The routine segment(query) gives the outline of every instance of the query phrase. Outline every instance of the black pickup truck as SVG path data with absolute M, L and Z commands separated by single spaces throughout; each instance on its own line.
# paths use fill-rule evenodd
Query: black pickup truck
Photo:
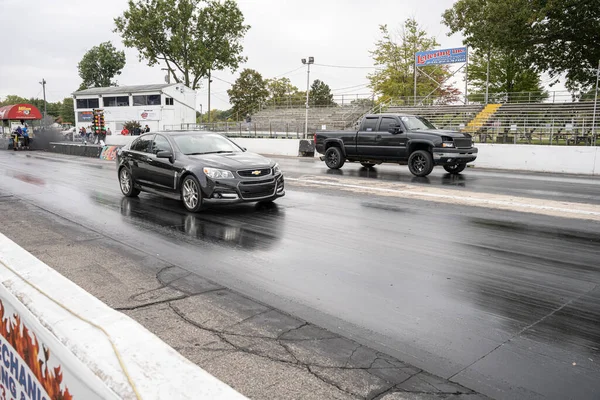
M 460 132 L 438 129 L 425 118 L 418 116 L 398 114 L 373 114 L 364 117 L 358 131 L 318 131 L 314 138 L 316 151 L 324 156 L 320 157 L 330 169 L 339 169 L 347 162 L 359 162 L 365 167 L 370 168 L 377 164 L 386 163 L 408 164 L 410 172 L 415 176 L 422 177 L 429 175 L 435 165 L 442 165 L 447 172 L 457 174 L 463 171 L 467 163 L 476 160 L 478 149 L 473 146 L 471 136 Z

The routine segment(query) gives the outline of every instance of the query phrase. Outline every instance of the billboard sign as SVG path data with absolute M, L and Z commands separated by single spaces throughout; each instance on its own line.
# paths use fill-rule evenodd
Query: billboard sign
M 422 66 L 446 64 L 457 63 L 463 63 L 467 62 L 467 54 L 468 52 L 467 47 L 461 47 L 459 48 L 443 49 L 418 52 L 415 55 L 416 66 Z

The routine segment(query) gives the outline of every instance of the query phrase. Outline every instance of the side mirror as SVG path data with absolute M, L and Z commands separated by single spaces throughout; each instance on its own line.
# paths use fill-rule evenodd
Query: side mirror
M 157 158 L 162 159 L 169 159 L 173 158 L 173 153 L 170 151 L 159 151 L 157 154 Z
M 247 148 L 243 147 L 241 148 L 243 152 L 246 152 L 247 150 Z
M 388 131 L 393 134 L 398 134 L 403 132 L 403 127 L 400 125 L 396 125 L 389 127 Z

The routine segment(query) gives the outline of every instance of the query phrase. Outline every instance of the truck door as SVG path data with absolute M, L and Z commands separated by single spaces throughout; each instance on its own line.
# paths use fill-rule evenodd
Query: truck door
M 379 120 L 379 116 L 374 116 L 372 117 L 366 117 L 361 124 L 357 137 L 357 155 L 365 157 L 379 158 L 376 145 L 376 139 L 379 134 L 377 128 Z
M 390 128 L 401 124 L 397 118 L 383 116 L 380 121 L 375 139 L 375 145 L 377 149 L 377 153 L 384 159 L 391 160 L 404 159 L 407 155 L 407 134 L 405 130 L 400 133 L 391 133 L 389 130 Z

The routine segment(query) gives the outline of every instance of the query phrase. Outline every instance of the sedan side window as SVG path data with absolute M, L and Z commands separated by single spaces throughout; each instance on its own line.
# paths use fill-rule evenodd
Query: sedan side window
M 170 145 L 168 141 L 164 136 L 160 135 L 156 135 L 155 139 L 154 140 L 152 149 L 152 153 L 157 154 L 161 151 L 172 151 L 171 145 Z
M 139 137 L 132 145 L 130 150 L 135 151 L 147 153 L 151 153 L 152 151 L 152 146 L 154 135 L 150 135 L 146 136 Z

